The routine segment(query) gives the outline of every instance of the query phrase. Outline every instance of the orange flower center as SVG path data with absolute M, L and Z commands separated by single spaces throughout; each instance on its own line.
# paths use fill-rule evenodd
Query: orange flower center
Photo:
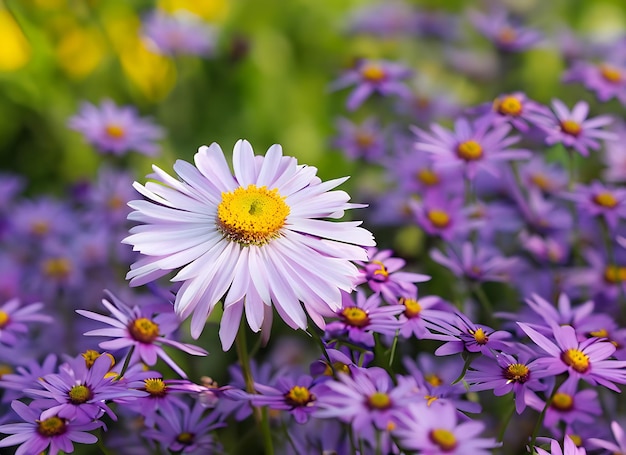
M 408 298 L 400 298 L 399 303 L 405 306 L 404 314 L 409 318 L 413 318 L 418 317 L 421 311 L 421 306 L 418 301 L 419 300 Z
M 439 183 L 440 179 L 439 175 L 434 172 L 430 169 L 425 168 L 418 171 L 417 176 L 418 180 L 425 185 L 429 186 L 433 186 Z
M 557 392 L 552 398 L 551 402 L 551 406 L 556 409 L 560 411 L 570 411 L 573 407 L 574 401 L 572 396 L 566 393 L 562 392 Z
M 461 158 L 466 161 L 474 161 L 482 158 L 483 154 L 483 150 L 481 145 L 477 142 L 473 140 L 469 140 L 461 143 L 457 146 L 457 155 Z
M 565 133 L 570 135 L 573 136 L 577 136 L 581 133 L 582 129 L 581 125 L 577 122 L 572 120 L 564 120 L 560 122 L 560 124 L 561 130 Z
M 449 452 L 455 449 L 457 445 L 457 441 L 456 438 L 452 432 L 446 429 L 434 429 L 429 432 L 429 437 L 431 441 L 435 444 L 444 452 Z
M 360 131 L 355 134 L 355 140 L 357 144 L 360 148 L 367 148 L 373 145 L 375 141 L 375 138 L 373 134 L 367 132 L 361 131 Z
M 9 322 L 10 321 L 10 317 L 9 314 L 1 310 L 0 311 L 0 329 L 4 328 Z
M 66 258 L 58 257 L 60 258 L 51 258 L 44 261 L 43 265 L 43 269 L 44 273 L 50 277 L 58 279 L 63 279 L 68 277 L 72 269 L 70 260 Z
M 105 131 L 107 135 L 111 138 L 116 139 L 120 139 L 124 137 L 126 133 L 124 129 L 120 126 L 115 124 L 110 124 L 106 126 Z
M 433 373 L 429 373 L 431 374 L 426 374 L 425 377 L 426 382 L 435 387 L 439 387 L 443 384 L 443 380 L 437 375 Z
M 332 367 L 328 364 L 326 364 L 325 371 L 324 369 L 323 375 L 328 376 L 332 376 L 333 374 L 333 368 L 335 372 L 340 373 L 350 374 L 350 370 L 348 365 L 342 362 L 337 361 L 332 363 Z
M 589 357 L 581 351 L 579 349 L 571 348 L 561 354 L 561 358 L 564 363 L 579 373 L 583 373 L 587 372 L 590 366 Z
M 596 204 L 603 207 L 608 208 L 615 208 L 618 204 L 618 200 L 612 193 L 604 191 L 606 192 L 601 192 L 593 196 L 592 200 Z
M 605 281 L 609 283 L 614 284 L 626 281 L 626 267 L 613 265 L 607 265 L 604 271 L 604 277 Z
M 451 219 L 447 212 L 442 210 L 434 209 L 427 211 L 427 217 L 434 226 L 438 228 L 444 228 L 449 226 Z
M 349 307 L 341 310 L 341 315 L 345 323 L 352 326 L 357 327 L 366 327 L 369 323 L 369 318 L 367 313 L 363 310 L 357 307 Z
M 520 101 L 515 97 L 511 96 L 507 96 L 503 98 L 497 98 L 494 103 L 495 110 L 503 115 L 518 116 L 522 113 L 522 105 Z
M 386 73 L 384 69 L 380 66 L 376 64 L 366 64 L 361 70 L 361 75 L 366 81 L 374 83 L 378 83 L 382 81 L 386 78 Z
M 144 379 L 144 389 L 153 397 L 162 397 L 166 395 L 167 391 L 167 387 L 165 383 L 161 379 L 157 378 Z
M 64 420 L 58 417 L 54 416 L 43 420 L 38 422 L 37 430 L 39 434 L 45 437 L 51 437 L 58 436 L 66 432 L 66 425 Z
M 135 340 L 146 344 L 150 344 L 158 337 L 159 333 L 159 325 L 147 318 L 138 318 L 131 323 L 128 328 L 131 335 Z
M 527 366 L 523 364 L 515 363 L 517 364 L 512 364 L 507 367 L 504 372 L 504 376 L 507 380 L 507 383 L 514 382 L 520 383 L 524 383 L 528 380 L 529 376 L 529 370 Z
M 613 66 L 608 64 L 601 64 L 599 67 L 601 76 L 609 82 L 617 84 L 621 82 L 622 78 L 622 75 L 620 70 Z
M 498 39 L 500 43 L 506 44 L 510 44 L 514 42 L 517 37 L 517 34 L 515 30 L 511 27 L 506 26 L 501 28 L 498 34 Z

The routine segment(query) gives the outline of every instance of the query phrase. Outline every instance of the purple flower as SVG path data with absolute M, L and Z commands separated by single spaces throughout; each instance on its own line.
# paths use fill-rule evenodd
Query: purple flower
M 520 166 L 520 176 L 524 184 L 528 186 L 549 194 L 556 193 L 566 188 L 568 177 L 564 169 L 557 163 L 547 163 L 543 157 L 539 156 L 535 156 L 530 160 Z
M 371 116 L 358 125 L 345 118 L 341 118 L 337 120 L 337 125 L 339 132 L 338 136 L 333 140 L 333 145 L 341 150 L 348 159 L 353 160 L 362 158 L 367 161 L 375 162 L 385 155 L 385 139 L 378 120 Z
M 626 435 L 623 428 L 619 424 L 618 422 L 614 421 L 611 424 L 611 429 L 617 444 L 607 441 L 595 438 L 591 438 L 587 441 L 593 446 L 605 449 L 616 454 L 621 453 L 626 453 Z
M 523 92 L 516 92 L 508 94 L 503 94 L 495 98 L 494 102 L 482 104 L 471 110 L 471 112 L 477 114 L 481 120 L 490 122 L 493 125 L 498 125 L 504 123 L 509 123 L 516 129 L 521 132 L 528 132 L 530 128 L 535 122 L 536 115 L 543 112 L 544 116 L 548 110 L 546 107 L 530 99 Z
M 433 191 L 425 194 L 422 200 L 409 200 L 409 206 L 418 226 L 431 236 L 438 236 L 447 241 L 464 236 L 470 230 L 480 223 L 475 220 L 470 220 L 468 214 L 469 210 L 464 209 L 464 203 L 463 199 L 460 195 L 446 196 L 445 193 L 438 191 Z
M 605 168 L 602 175 L 604 181 L 613 182 L 619 182 L 623 183 L 626 182 L 626 154 L 624 151 L 623 145 L 626 141 L 626 124 L 624 121 L 620 121 L 613 125 L 611 129 L 617 136 L 617 140 L 607 142 L 604 149 L 605 153 L 602 157 Z
M 1 376 L 0 383 L 0 388 L 5 389 L 2 396 L 2 402 L 8 402 L 24 396 L 23 391 L 27 388 L 31 387 L 39 381 L 39 379 L 48 374 L 52 374 L 56 371 L 57 361 L 56 355 L 49 353 L 41 363 L 33 359 L 31 359 L 22 366 L 17 366 L 14 373 L 6 373 Z
M 149 307 L 128 306 L 107 290 L 107 295 L 110 300 L 103 299 L 102 303 L 115 318 L 84 310 L 76 310 L 83 316 L 107 324 L 110 328 L 97 329 L 86 332 L 86 336 L 104 336 L 112 339 L 98 344 L 104 350 L 117 350 L 129 347 L 134 347 L 131 364 L 140 360 L 150 366 L 155 365 L 158 356 L 164 361 L 182 377 L 186 377 L 185 373 L 165 351 L 162 347 L 163 344 L 171 346 L 193 355 L 203 356 L 208 354 L 204 349 L 168 338 L 179 326 L 180 322 L 169 306 L 169 311 L 161 311 L 155 317 Z
M 326 329 L 327 336 L 335 337 L 346 336 L 352 342 L 370 347 L 374 346 L 374 332 L 393 336 L 400 327 L 400 323 L 395 316 L 404 311 L 400 305 L 380 306 L 381 300 L 379 294 L 374 294 L 367 298 L 363 292 L 356 290 L 356 302 L 350 294 L 342 293 L 342 308 L 335 313 L 339 320 L 327 324 Z
M 588 102 L 580 101 L 575 104 L 571 112 L 562 101 L 555 98 L 552 102 L 554 115 L 538 119 L 538 126 L 546 133 L 545 143 L 551 145 L 562 143 L 565 147 L 574 149 L 584 156 L 589 156 L 589 149 L 595 150 L 601 148 L 598 139 L 613 140 L 617 138 L 614 133 L 599 129 L 613 122 L 611 116 L 601 116 L 587 119 L 589 108 Z
M 417 292 L 414 293 L 407 293 L 398 300 L 397 304 L 403 306 L 404 310 L 399 316 L 399 320 L 401 325 L 400 334 L 403 338 L 408 338 L 414 335 L 419 339 L 426 337 L 428 333 L 426 328 L 425 319 L 429 320 L 443 312 L 448 313 L 452 311 L 453 306 L 436 296 L 417 297 Z
M 574 192 L 562 194 L 563 198 L 574 201 L 577 205 L 580 211 L 593 217 L 601 217 L 612 231 L 616 229 L 620 219 L 626 217 L 626 189 L 608 187 L 598 181 L 594 181 L 589 185 L 585 185 L 577 184 L 574 188 Z
M 23 305 L 18 298 L 14 298 L 0 305 L 0 343 L 10 346 L 15 345 L 18 341 L 18 337 L 25 336 L 29 328 L 29 323 L 36 322 L 48 323 L 53 322 L 53 318 L 39 312 L 44 307 L 43 303 L 34 303 Z
M 605 102 L 613 98 L 617 99 L 624 105 L 626 105 L 626 69 L 622 65 L 606 62 L 595 64 L 581 61 L 576 63 L 563 74 L 563 82 L 579 82 L 587 89 L 595 93 L 599 101 Z
M 490 40 L 495 45 L 498 50 L 505 52 L 521 52 L 536 46 L 543 37 L 538 31 L 521 26 L 510 20 L 507 13 L 504 9 L 498 9 L 487 14 L 483 14 L 477 11 L 471 11 L 469 17 L 472 23 L 480 33 Z
M 550 453 L 539 447 L 535 447 L 534 449 L 538 455 L 586 455 L 586 450 L 582 447 L 577 447 L 573 440 L 571 439 L 569 435 L 565 435 L 564 442 L 563 450 L 556 440 L 551 440 L 550 445 Z
M 556 375 L 567 371 L 571 377 L 580 378 L 593 385 L 599 384 L 615 391 L 620 391 L 614 383 L 626 384 L 626 361 L 620 361 L 609 359 L 617 348 L 611 343 L 595 337 L 579 342 L 573 327 L 569 326 L 552 326 L 555 343 L 526 324 L 518 322 L 519 327 L 548 355 L 541 358 L 536 362 L 552 374 Z
M 76 115 L 69 119 L 69 127 L 81 133 L 87 142 L 94 146 L 102 153 L 109 153 L 115 155 L 123 155 L 130 151 L 136 151 L 148 155 L 156 155 L 159 149 L 155 142 L 163 137 L 163 130 L 150 120 L 140 117 L 134 107 L 129 106 L 119 107 L 112 101 L 107 99 L 103 101 L 99 107 L 87 102 L 83 102 L 79 111 Z
M 273 387 L 255 382 L 255 389 L 261 395 L 247 395 L 254 406 L 267 406 L 271 409 L 284 410 L 289 412 L 297 423 L 302 424 L 306 423 L 309 419 L 310 415 L 314 413 L 316 409 L 317 393 L 318 386 L 314 383 L 313 377 L 306 375 L 301 375 L 297 377 L 289 376 L 278 377 L 275 387 Z
M 365 59 L 358 62 L 355 68 L 349 70 L 330 85 L 332 90 L 341 89 L 350 86 L 357 85 L 349 96 L 347 102 L 347 107 L 349 111 L 353 111 L 359 107 L 364 101 L 374 93 L 378 93 L 383 96 L 397 95 L 403 98 L 407 98 L 411 96 L 410 88 L 401 81 L 410 77 L 413 73 L 410 69 L 403 65 L 391 62 L 379 60 L 369 60 Z
M 187 11 L 180 10 L 171 15 L 157 9 L 147 16 L 143 22 L 143 35 L 148 41 L 154 51 L 160 54 L 171 55 L 179 55 L 188 54 L 200 56 L 208 56 L 214 52 L 216 41 L 216 31 L 208 24 L 202 21 L 201 18 Z
M 507 136 L 511 129 L 511 125 L 505 124 L 494 126 L 489 122 L 483 120 L 472 124 L 466 118 L 459 118 L 455 121 L 453 132 L 436 124 L 431 125 L 431 133 L 427 132 L 417 127 L 412 127 L 413 132 L 417 135 L 416 149 L 433 154 L 434 165 L 443 168 L 462 168 L 467 178 L 473 180 L 480 168 L 495 176 L 500 175 L 496 164 L 501 161 L 523 159 L 530 157 L 530 151 L 523 149 L 509 149 L 508 147 L 518 142 L 519 136 Z
M 61 452 L 69 453 L 73 451 L 73 442 L 85 444 L 93 444 L 97 442 L 97 437 L 86 432 L 105 426 L 102 422 L 98 421 L 84 423 L 70 421 L 54 416 L 43 419 L 40 418 L 39 412 L 36 408 L 30 407 L 19 401 L 13 401 L 11 406 L 24 422 L 11 424 L 0 425 L 0 432 L 12 435 L 0 440 L 0 447 L 6 447 L 21 444 L 15 453 L 17 455 L 24 455 L 39 454 L 48 449 L 48 455 L 56 455 Z
M 492 453 L 492 449 L 500 445 L 492 438 L 480 438 L 479 434 L 485 429 L 484 423 L 477 421 L 469 421 L 459 422 L 459 414 L 453 406 L 446 403 L 434 406 L 429 406 L 425 404 L 411 404 L 406 411 L 397 413 L 398 426 L 393 432 L 394 436 L 398 438 L 400 447 L 425 455 L 438 455 L 442 454 L 451 455 L 488 455 Z
M 417 14 L 413 7 L 399 1 L 393 1 L 395 2 L 374 4 L 362 6 L 351 12 L 347 20 L 347 28 L 350 33 L 357 33 L 373 35 L 383 37 L 388 37 L 402 35 L 409 35 L 415 32 L 417 24 Z

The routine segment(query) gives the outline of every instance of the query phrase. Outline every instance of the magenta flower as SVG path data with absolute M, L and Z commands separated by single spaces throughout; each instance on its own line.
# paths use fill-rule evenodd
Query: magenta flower
M 471 11 L 469 16 L 472 23 L 480 33 L 492 42 L 498 50 L 505 52 L 521 52 L 536 46 L 542 40 L 542 35 L 537 31 L 517 24 L 508 18 L 507 12 L 503 9 L 499 9 L 486 14 L 475 11 Z
M 87 102 L 82 103 L 80 110 L 75 116 L 69 119 L 69 127 L 81 133 L 87 142 L 94 146 L 102 153 L 109 153 L 115 155 L 123 155 L 130 151 L 136 151 L 148 155 L 156 155 L 159 149 L 155 142 L 164 136 L 163 130 L 148 119 L 140 117 L 134 107 L 127 106 L 119 107 L 111 100 L 104 100 L 99 107 Z
M 359 107 L 368 97 L 375 93 L 385 96 L 395 95 L 404 98 L 410 98 L 411 92 L 407 85 L 400 81 L 408 78 L 413 74 L 412 70 L 405 66 L 397 63 L 379 60 L 364 60 L 359 61 L 355 68 L 349 70 L 330 85 L 332 90 L 341 89 L 350 86 L 357 85 L 349 96 L 347 102 L 347 107 L 349 111 L 353 111 Z
M 155 365 L 158 356 L 181 376 L 186 378 L 186 374 L 165 351 L 162 347 L 163 343 L 193 355 L 203 356 L 208 354 L 205 350 L 196 346 L 176 341 L 168 337 L 179 327 L 180 323 L 173 311 L 160 311 L 155 317 L 149 306 L 141 307 L 135 306 L 131 308 L 107 290 L 107 297 L 111 300 L 103 299 L 102 303 L 115 318 L 105 316 L 86 310 L 77 310 L 77 313 L 83 316 L 111 326 L 110 328 L 97 329 L 86 332 L 86 336 L 101 336 L 113 339 L 99 343 L 100 348 L 113 351 L 134 346 L 131 361 L 131 365 L 140 360 L 150 366 Z M 166 309 L 162 307 L 158 310 Z
M 397 257 L 393 257 L 393 250 L 379 250 L 373 247 L 367 249 L 369 258 L 369 262 L 355 262 L 361 267 L 359 273 L 357 280 L 357 284 L 367 283 L 371 290 L 376 293 L 380 293 L 388 304 L 392 304 L 397 302 L 398 298 L 407 293 L 416 292 L 417 288 L 414 283 L 424 282 L 430 280 L 431 276 L 416 273 L 399 271 L 407 264 L 405 260 Z
M 580 82 L 587 89 L 595 93 L 598 100 L 602 102 L 606 102 L 613 98 L 617 98 L 621 104 L 626 105 L 626 69 L 622 65 L 609 62 L 605 62 L 598 64 L 588 63 L 590 62 L 579 61 L 566 71 L 563 77 L 563 82 Z
M 587 453 L 584 447 L 577 447 L 573 440 L 571 439 L 569 435 L 566 435 L 564 439 L 564 445 L 562 450 L 557 440 L 551 440 L 550 445 L 550 452 L 547 451 L 539 447 L 535 447 L 534 449 L 538 455 L 586 455 Z
M 583 101 L 576 103 L 571 112 L 562 101 L 555 98 L 552 102 L 554 115 L 538 119 L 538 125 L 546 134 L 545 142 L 549 145 L 561 143 L 566 147 L 574 149 L 583 156 L 589 156 L 589 149 L 596 150 L 601 147 L 597 139 L 614 140 L 618 137 L 613 133 L 599 129 L 613 122 L 610 116 L 601 116 L 587 119 L 589 109 L 589 105 Z
M 400 447 L 424 455 L 465 455 L 469 454 L 476 455 L 490 455 L 493 448 L 500 446 L 493 438 L 479 438 L 480 433 L 484 431 L 485 425 L 478 421 L 467 421 L 459 422 L 459 413 L 451 404 L 443 403 L 439 405 L 431 406 L 424 404 L 411 404 L 406 411 L 397 413 L 398 426 L 392 433 L 398 439 Z
M 0 447 L 6 447 L 21 444 L 14 455 L 29 455 L 42 453 L 47 449 L 49 455 L 56 455 L 60 452 L 71 453 L 74 449 L 73 442 L 84 444 L 93 444 L 97 442 L 97 437 L 87 432 L 104 426 L 103 422 L 97 421 L 83 423 L 71 421 L 53 416 L 41 420 L 38 408 L 30 407 L 19 401 L 13 401 L 11 405 L 13 409 L 24 422 L 11 424 L 0 425 L 0 432 L 12 435 L 0 440 Z
M 562 194 L 563 198 L 574 201 L 581 212 L 593 217 L 601 217 L 612 231 L 616 229 L 620 219 L 626 218 L 626 189 L 609 187 L 598 181 L 594 181 L 589 185 L 576 185 L 573 192 Z
M 22 305 L 18 298 L 13 298 L 0 306 L 0 343 L 9 346 L 14 346 L 18 341 L 18 337 L 23 337 L 28 332 L 30 323 L 37 322 L 49 323 L 54 321 L 52 317 L 39 312 L 44 307 L 43 303 L 34 303 Z
M 614 421 L 611 424 L 611 429 L 614 437 L 617 444 L 607 441 L 596 438 L 592 438 L 588 439 L 589 444 L 596 447 L 602 448 L 616 454 L 621 453 L 626 453 L 626 435 L 623 428 L 619 424 L 618 422 Z
M 202 56 L 207 56 L 213 53 L 216 40 L 216 31 L 208 24 L 203 22 L 201 18 L 187 11 L 180 10 L 172 14 L 168 14 L 160 10 L 156 10 L 147 16 L 143 22 L 143 35 L 156 53 L 168 55 L 179 55 L 188 54 Z
M 573 327 L 569 326 L 552 326 L 555 343 L 526 324 L 518 322 L 519 327 L 530 337 L 532 341 L 548 355 L 537 360 L 538 364 L 552 375 L 557 375 L 567 371 L 571 377 L 582 379 L 593 385 L 600 384 L 619 393 L 619 389 L 614 383 L 626 384 L 626 361 L 620 361 L 609 359 L 617 348 L 611 343 L 595 337 L 579 342 Z
M 509 149 L 508 147 L 518 142 L 519 136 L 507 136 L 511 129 L 510 124 L 502 124 L 494 126 L 488 121 L 482 121 L 471 124 L 466 118 L 458 118 L 455 122 L 453 132 L 436 124 L 431 125 L 431 133 L 427 132 L 417 127 L 412 127 L 413 132 L 417 135 L 416 149 L 432 153 L 435 167 L 448 168 L 462 168 L 467 178 L 473 180 L 480 169 L 484 170 L 495 176 L 499 176 L 498 163 L 502 161 L 530 158 L 531 152 L 524 149 Z

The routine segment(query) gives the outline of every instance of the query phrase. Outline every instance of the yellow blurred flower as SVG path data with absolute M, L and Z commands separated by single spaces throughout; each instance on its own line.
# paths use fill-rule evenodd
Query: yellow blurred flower
M 105 46 L 101 36 L 95 29 L 85 29 L 75 26 L 66 31 L 60 38 L 55 50 L 60 65 L 66 72 L 70 76 L 76 78 L 83 78 L 92 72 L 102 60 L 105 52 Z
M 179 10 L 186 10 L 201 17 L 206 20 L 212 22 L 220 22 L 224 20 L 228 12 L 229 7 L 228 0 L 159 0 L 157 6 L 161 9 L 167 12 L 172 13 Z
M 14 71 L 24 66 L 29 61 L 31 53 L 31 49 L 29 44 L 21 29 L 14 19 L 10 12 L 4 9 L 0 9 L 0 71 Z

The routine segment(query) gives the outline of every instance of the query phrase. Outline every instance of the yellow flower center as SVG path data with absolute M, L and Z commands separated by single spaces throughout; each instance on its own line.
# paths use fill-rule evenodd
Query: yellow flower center
M 176 441 L 182 444 L 186 445 L 190 445 L 193 443 L 195 436 L 193 433 L 186 432 L 182 432 L 176 437 Z
M 38 422 L 38 426 L 37 430 L 39 434 L 45 437 L 52 437 L 60 435 L 66 432 L 66 425 L 64 420 L 58 417 L 54 416 Z
M 366 327 L 369 323 L 369 318 L 367 313 L 363 310 L 357 307 L 349 307 L 341 310 L 341 315 L 345 323 L 352 326 L 357 327 Z
M 271 240 L 278 237 L 280 229 L 285 225 L 285 221 L 290 212 L 289 206 L 284 202 L 284 198 L 279 194 L 277 189 L 269 190 L 264 186 L 250 185 L 246 188 L 240 187 L 230 193 L 222 193 L 222 199 L 217 209 L 217 225 L 226 238 L 246 246 L 267 244 Z
M 53 278 L 59 279 L 63 279 L 68 277 L 70 273 L 72 268 L 70 260 L 66 258 L 51 258 L 44 261 L 43 266 L 43 270 L 45 274 Z
M 577 447 L 581 447 L 583 442 L 581 436 L 577 434 L 570 434 L 566 435 L 569 436 L 572 441 Z M 619 453 L 615 454 L 613 455 L 619 455 Z
M 376 83 L 383 81 L 386 77 L 386 73 L 384 69 L 380 66 L 376 64 L 366 64 L 361 70 L 361 74 L 364 79 L 369 82 Z
M 483 154 L 483 150 L 481 145 L 477 142 L 473 140 L 469 140 L 461 143 L 457 146 L 457 155 L 461 158 L 466 161 L 474 161 L 482 158 Z
M 497 98 L 494 103 L 494 107 L 496 111 L 503 115 L 518 116 L 522 113 L 522 105 L 520 101 L 516 98 L 512 96 L 507 96 L 503 98 Z
M 107 135 L 111 138 L 116 139 L 120 139 L 124 137 L 126 133 L 124 129 L 120 126 L 115 124 L 110 124 L 106 126 L 105 131 Z
M 485 332 L 482 328 L 479 328 L 475 330 L 469 330 L 469 334 L 473 336 L 475 340 L 478 344 L 483 345 L 487 343 L 489 339 L 488 335 Z
M 620 70 L 613 66 L 608 64 L 601 64 L 599 67 L 601 76 L 609 82 L 617 84 L 621 82 L 622 78 L 622 74 L 621 74 Z
M 607 330 L 603 328 L 602 327 L 601 329 L 594 331 L 589 332 L 589 336 L 593 337 L 604 338 L 609 338 L 609 334 Z
M 71 403 L 76 405 L 84 403 L 93 397 L 91 390 L 87 386 L 83 385 L 74 385 L 68 393 Z
M 400 298 L 399 303 L 405 306 L 404 314 L 409 318 L 413 318 L 419 316 L 421 310 L 421 306 L 418 301 L 419 300 L 407 298 Z
M 595 195 L 594 195 L 592 199 L 594 203 L 600 206 L 607 208 L 613 208 L 618 205 L 618 201 L 612 193 L 608 192 L 601 192 Z
M 604 277 L 605 281 L 609 283 L 614 284 L 626 281 L 626 267 L 613 265 L 609 265 L 605 267 L 604 273 Z
M 332 363 L 332 369 L 331 367 L 327 362 L 325 368 L 323 375 L 328 376 L 332 376 L 333 374 L 333 368 L 335 372 L 340 373 L 350 374 L 350 370 L 348 365 L 342 362 L 337 361 Z
M 498 34 L 498 40 L 500 43 L 507 44 L 513 43 L 517 37 L 517 34 L 515 30 L 511 27 L 506 26 L 501 28 Z
M 85 361 L 85 363 L 88 369 L 92 367 L 95 362 L 102 354 L 97 351 L 93 350 L 87 350 L 81 354 Z M 103 354 L 110 358 L 110 369 L 115 365 L 115 357 L 108 353 Z
M 294 407 L 299 406 L 304 406 L 306 405 L 315 399 L 314 395 L 310 393 L 309 389 L 305 387 L 301 386 L 293 386 L 285 396 L 287 403 Z
M 446 452 L 454 450 L 457 444 L 457 440 L 452 432 L 446 429 L 434 429 L 429 432 L 429 437 L 431 441 L 439 447 L 442 451 Z
M 561 354 L 561 360 L 567 365 L 571 367 L 576 371 L 580 373 L 584 373 L 588 370 L 590 366 L 589 357 L 581 351 L 575 348 L 571 348 Z
M 373 273 L 374 277 L 378 275 L 383 278 L 387 278 L 389 275 L 389 273 L 384 264 L 380 261 L 376 260 L 372 260 L 371 263 L 379 266 L 379 269 L 376 269 Z
M 426 168 L 422 168 L 424 169 L 419 170 L 417 174 L 417 179 L 425 185 L 429 186 L 433 186 L 439 183 L 440 179 L 439 175 L 430 169 Z
M 443 380 L 437 375 L 433 373 L 429 373 L 431 374 L 426 374 L 425 377 L 426 382 L 435 387 L 439 387 L 439 386 L 443 385 Z
M 504 376 L 507 380 L 507 383 L 514 382 L 521 383 L 525 383 L 529 378 L 529 374 L 530 372 L 527 366 L 523 364 L 516 363 L 508 366 L 504 371 Z
M 355 135 L 355 140 L 357 144 L 360 148 L 367 148 L 373 145 L 375 141 L 375 139 L 374 135 L 364 131 L 358 131 Z
M 450 217 L 446 211 L 437 209 L 427 210 L 427 218 L 435 227 L 439 228 L 443 228 L 448 227 L 451 221 Z
M 539 173 L 538 173 L 531 175 L 530 180 L 530 181 L 540 189 L 546 191 L 550 189 L 551 187 L 551 183 L 549 179 L 544 175 Z
M 581 125 L 577 122 L 572 120 L 564 120 L 560 122 L 560 124 L 561 130 L 565 133 L 570 135 L 573 136 L 577 136 L 581 133 L 582 129 Z
M 1 310 L 0 311 L 0 329 L 4 328 L 9 322 L 10 321 L 10 317 L 9 314 Z
M 389 408 L 391 405 L 391 399 L 386 393 L 382 392 L 376 392 L 368 397 L 368 404 L 370 408 L 383 410 Z
M 150 344 L 158 337 L 159 333 L 159 325 L 147 318 L 138 318 L 131 323 L 128 328 L 131 335 L 135 340 L 146 344 Z
M 157 378 L 150 378 L 144 380 L 144 384 L 145 384 L 144 388 L 151 396 L 156 397 L 162 397 L 166 395 L 167 386 L 161 379 Z
M 551 406 L 556 409 L 560 411 L 570 411 L 573 407 L 574 401 L 572 396 L 566 393 L 562 392 L 557 392 L 552 398 L 551 402 Z

